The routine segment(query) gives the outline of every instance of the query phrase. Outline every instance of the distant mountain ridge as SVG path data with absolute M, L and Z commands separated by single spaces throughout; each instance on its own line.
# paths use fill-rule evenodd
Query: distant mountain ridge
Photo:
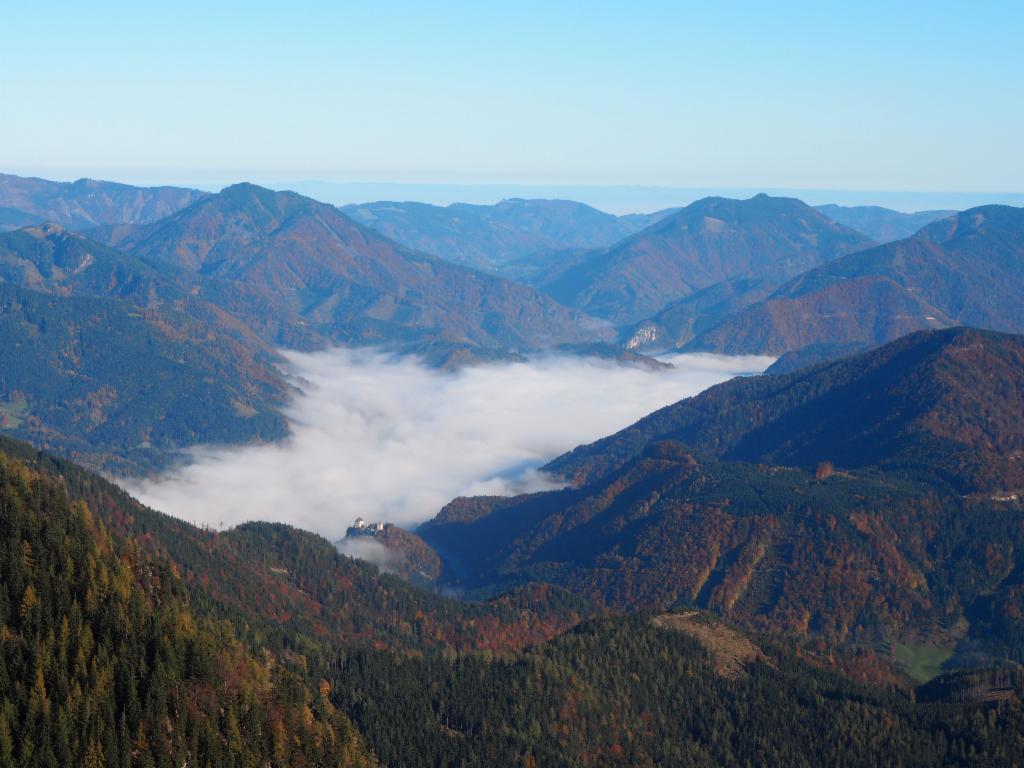
M 193 274 L 198 294 L 243 320 L 271 343 L 304 348 L 328 343 L 389 344 L 443 343 L 490 349 L 525 350 L 606 339 L 610 334 L 580 312 L 567 309 L 529 287 L 484 274 L 402 247 L 349 218 L 334 207 L 292 193 L 272 191 L 249 184 L 238 184 L 208 197 L 170 217 L 150 225 L 108 228 L 102 232 L 108 243 L 152 264 L 167 265 Z
M 687 349 L 739 353 L 781 354 L 815 346 L 827 354 L 828 347 L 874 346 L 918 329 L 963 324 L 1011 332 L 1024 331 L 1024 302 L 1019 301 L 1024 289 L 1024 209 L 1002 206 L 982 206 L 930 224 L 910 238 L 854 253 L 815 268 L 784 284 L 768 298 L 732 314 L 690 342 Z
M 156 187 L 139 187 L 112 182 L 89 179 L 80 179 L 74 182 L 56 182 L 43 179 L 0 174 L 0 231 L 50 221 L 72 229 L 82 230 L 104 225 L 127 223 L 147 223 L 167 216 L 195 202 L 208 194 L 198 190 L 166 186 Z
M 357 221 L 406 246 L 455 263 L 501 274 L 521 275 L 532 270 L 542 255 L 554 251 L 595 248 L 610 245 L 667 215 L 670 211 L 622 216 L 611 215 L 581 203 L 567 200 L 537 200 L 510 198 L 493 205 L 452 204 L 445 207 L 413 202 L 376 202 L 343 206 L 342 211 Z
M 464 268 L 405 248 L 354 222 L 333 207 L 297 195 L 241 184 L 202 198 L 168 217 L 146 224 L 117 223 L 88 230 L 106 245 L 50 222 L 0 234 L 0 280 L 6 312 L 1 332 L 7 353 L 0 389 L 0 427 L 106 471 L 135 473 L 160 466 L 179 450 L 200 442 L 234 443 L 281 438 L 287 430 L 280 410 L 289 392 L 277 347 L 316 349 L 332 344 L 370 344 L 422 355 L 433 365 L 457 365 L 551 349 L 605 348 L 614 335 L 600 323 L 526 286 Z
M 859 233 L 838 224 L 801 201 L 788 198 L 772 198 L 762 194 L 748 200 L 707 198 L 689 205 L 611 247 L 567 257 L 529 280 L 561 302 L 620 325 L 642 321 L 670 304 L 717 283 L 738 278 L 761 278 L 778 284 L 807 269 L 875 244 Z
M 904 239 L 911 236 L 932 222 L 956 215 L 957 210 L 931 210 L 906 213 L 878 206 L 843 206 L 831 204 L 815 206 L 817 210 L 841 224 L 862 233 L 881 244 Z

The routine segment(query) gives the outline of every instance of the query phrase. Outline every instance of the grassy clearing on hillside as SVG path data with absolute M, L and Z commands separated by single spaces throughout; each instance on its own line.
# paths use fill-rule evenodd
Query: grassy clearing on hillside
M 0 428 L 5 429 L 17 429 L 21 424 L 28 411 L 28 405 L 25 397 L 17 397 L 10 401 L 0 401 Z
M 893 647 L 893 657 L 897 664 L 902 667 L 909 676 L 919 683 L 924 683 L 939 675 L 942 671 L 942 666 L 952 655 L 954 651 L 954 646 L 940 647 L 895 643 Z

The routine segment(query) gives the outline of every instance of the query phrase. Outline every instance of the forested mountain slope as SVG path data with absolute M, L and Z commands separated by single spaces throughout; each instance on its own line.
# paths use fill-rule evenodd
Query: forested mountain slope
M 1024 209 L 994 205 L 972 209 L 930 224 L 910 238 L 852 254 L 812 269 L 782 286 L 767 299 L 724 318 L 718 325 L 696 337 L 686 348 L 731 353 L 781 354 L 810 347 L 876 346 L 915 330 L 960 324 L 1011 332 L 1024 332 L 1024 229 Z
M 655 626 L 647 615 L 589 622 L 551 642 L 529 649 L 512 659 L 493 660 L 476 655 L 398 659 L 386 651 L 344 652 L 338 658 L 331 672 L 332 689 L 384 763 L 423 768 L 439 765 L 480 766 L 702 766 L 863 766 L 1012 765 L 1024 760 L 1024 712 L 1018 699 L 1021 682 L 1015 675 L 978 675 L 952 684 L 1005 697 L 1000 705 L 912 704 L 904 692 L 856 684 L 816 667 L 815 657 L 794 658 L 793 652 L 755 637 L 763 653 L 736 676 L 723 676 L 710 650 L 688 633 Z
M 1024 337 L 964 328 L 911 334 L 878 349 L 780 376 L 763 376 L 734 379 L 654 413 L 621 432 L 555 459 L 546 469 L 582 484 L 621 466 L 655 440 L 677 440 L 696 451 L 729 460 L 801 466 L 813 471 L 821 461 L 845 468 L 881 467 L 934 475 L 966 491 L 999 491 L 1024 487 L 1024 470 L 1021 459 L 1024 437 Z
M 116 535 L 133 539 L 150 555 L 170 563 L 183 579 L 195 607 L 212 616 L 233 619 L 257 644 L 319 652 L 329 644 L 382 645 L 405 650 L 489 650 L 500 653 L 549 638 L 593 612 L 585 602 L 550 587 L 529 587 L 486 604 L 466 604 L 412 587 L 396 577 L 379 572 L 375 566 L 341 555 L 325 538 L 282 524 L 253 522 L 222 532 L 199 528 L 143 506 L 113 484 L 73 464 L 38 452 L 25 444 L 0 438 L 0 449 L 61 479 L 73 497 L 84 499 Z
M 83 296 L 55 297 L 0 282 L 0 424 L 5 431 L 78 458 L 92 466 L 118 472 L 137 471 L 162 464 L 176 450 L 198 442 L 236 442 L 283 437 L 287 426 L 277 409 L 286 394 L 284 381 L 268 360 L 233 338 L 218 336 L 209 325 L 189 313 L 169 307 L 146 311 L 124 301 Z
M 502 350 L 536 349 L 562 343 L 598 340 L 609 336 L 595 322 L 524 285 L 487 275 L 405 248 L 352 220 L 335 208 L 292 193 L 271 191 L 249 184 L 237 184 L 153 225 L 106 229 L 102 234 L 108 243 L 149 263 L 167 265 L 194 273 L 197 294 L 241 319 L 271 343 L 294 347 L 322 346 L 326 343 L 414 344 L 432 342 Z
M 419 591 L 337 554 L 320 538 L 280 526 L 257 524 L 222 533 L 199 530 L 140 506 L 105 480 L 19 443 L 0 439 L 0 574 L 0 766 L 137 764 L 147 766 L 210 765 L 331 766 L 392 765 L 760 765 L 875 764 L 1010 764 L 1024 755 L 1020 680 L 997 672 L 938 681 L 919 695 L 936 703 L 915 704 L 905 691 L 858 684 L 823 668 L 838 666 L 812 648 L 762 636 L 747 637 L 709 617 L 620 617 L 591 621 L 545 642 L 558 625 L 528 629 L 539 604 L 565 619 L 574 615 L 573 601 L 544 586 L 483 605 L 460 604 Z M 735 654 L 741 654 L 723 667 L 722 653 Z
M 531 278 L 531 282 L 561 302 L 618 324 L 632 324 L 649 317 L 672 303 L 717 283 L 738 278 L 759 278 L 777 285 L 810 268 L 875 244 L 859 233 L 838 224 L 796 198 L 774 198 L 762 194 L 748 200 L 706 198 L 689 205 L 615 245 L 563 259 Z
M 519 497 L 457 501 L 417 531 L 445 560 L 442 582 L 483 593 L 537 580 L 559 584 L 584 597 L 623 610 L 691 605 L 716 611 L 750 627 L 824 637 L 834 642 L 874 647 L 892 642 L 943 649 L 959 666 L 1002 659 L 1024 662 L 1024 623 L 1016 606 L 1024 594 L 1024 471 L 1024 338 L 957 328 L 911 336 L 875 351 L 791 374 L 733 380 L 657 412 L 613 436 L 579 448 L 548 465 L 547 470 L 573 481 L 574 488 Z
M 308 687 L 300 667 L 268 654 L 252 654 L 230 626 L 194 614 L 183 585 L 167 562 L 149 557 L 133 540 L 112 536 L 106 524 L 80 499 L 70 499 L 61 479 L 35 469 L 4 452 L 0 454 L 0 690 L 0 766 L 173 766 L 188 765 L 368 766 L 377 764 L 348 719 L 325 698 L 325 691 Z

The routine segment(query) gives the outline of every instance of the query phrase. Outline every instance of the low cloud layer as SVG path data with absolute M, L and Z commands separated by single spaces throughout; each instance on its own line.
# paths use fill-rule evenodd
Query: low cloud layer
M 337 539 L 357 516 L 410 526 L 430 518 L 448 501 L 460 495 L 512 493 L 549 487 L 550 482 L 535 469 L 570 448 L 614 432 L 653 410 L 739 374 L 760 371 L 771 362 L 768 358 L 701 355 L 674 356 L 674 370 L 650 371 L 606 361 L 573 357 L 548 357 L 529 362 L 485 365 L 450 373 L 431 369 L 410 358 L 393 358 L 370 351 L 334 350 L 311 354 L 287 353 L 292 372 L 304 381 L 303 391 L 287 408 L 292 434 L 288 440 L 270 445 L 238 447 L 203 447 L 192 450 L 190 463 L 159 478 L 130 485 L 128 490 L 152 507 L 198 524 L 227 528 L 252 519 L 284 522 Z

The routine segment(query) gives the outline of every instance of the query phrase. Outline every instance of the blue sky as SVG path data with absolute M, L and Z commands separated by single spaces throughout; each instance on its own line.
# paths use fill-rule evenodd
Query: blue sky
M 381 2 L 200 3 L 183 0 L 144 9 L 137 3 L 8 3 L 0 12 L 0 170 L 68 178 L 86 174 L 133 181 L 202 182 L 244 178 L 526 184 L 1020 192 L 1024 186 L 1023 2 L 599 2 L 435 3 Z

